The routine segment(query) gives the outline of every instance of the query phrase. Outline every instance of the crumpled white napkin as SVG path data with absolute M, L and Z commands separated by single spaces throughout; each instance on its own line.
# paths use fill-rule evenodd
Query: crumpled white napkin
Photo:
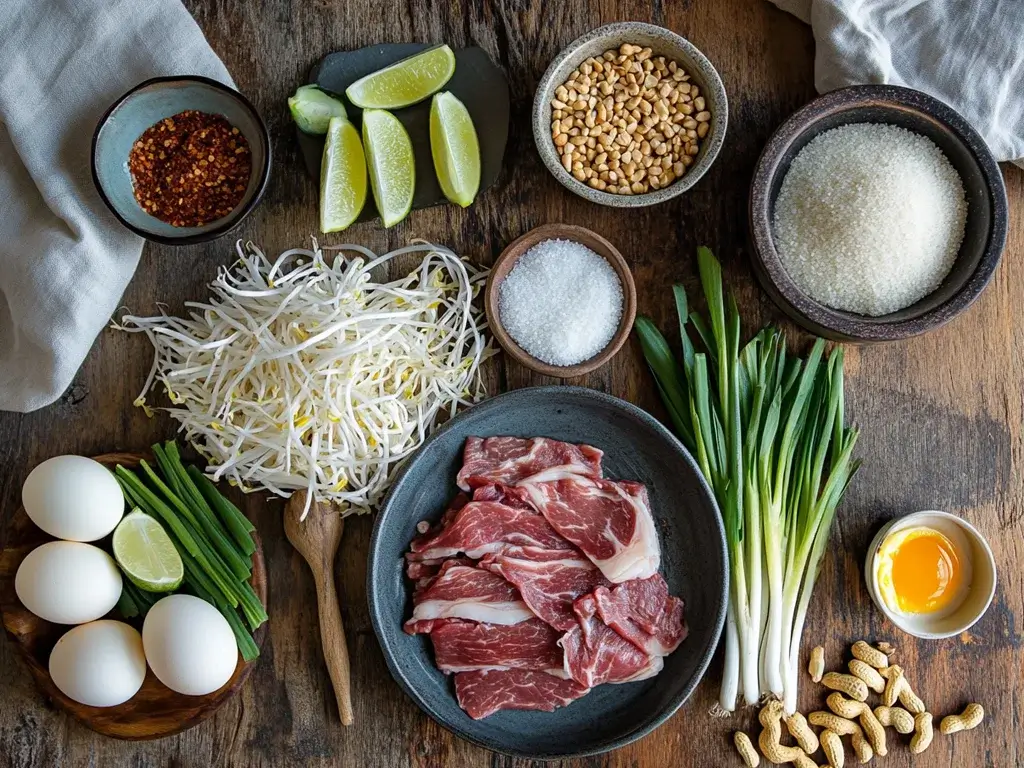
M 96 337 L 109 320 L 138 264 L 144 240 L 126 230 L 106 208 L 93 187 L 90 166 L 91 137 L 99 117 L 118 96 L 145 79 L 161 75 L 201 74 L 231 85 L 231 77 L 180 0 L 0 0 L 0 273 L 0 410 L 32 411 L 55 401 L 70 384 Z
M 1024 167 L 1024 2 L 1020 0 L 770 0 L 812 26 L 816 42 L 815 85 L 819 94 L 852 84 L 882 83 L 901 85 L 929 93 L 955 108 L 983 135 L 998 161 L 1012 161 Z

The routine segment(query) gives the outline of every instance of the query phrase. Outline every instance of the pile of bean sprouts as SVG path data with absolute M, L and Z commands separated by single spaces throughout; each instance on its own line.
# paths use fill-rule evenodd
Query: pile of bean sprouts
M 343 514 L 366 513 L 379 504 L 399 463 L 418 448 L 439 419 L 486 396 L 479 366 L 493 351 L 484 336 L 486 321 L 473 301 L 488 276 L 442 246 L 420 242 L 380 256 L 358 245 L 320 248 L 314 239 L 312 249 L 290 249 L 271 260 L 252 244 L 237 243 L 238 262 L 219 271 L 208 303 L 186 302 L 188 317 L 125 315 L 115 328 L 146 334 L 155 349 L 154 363 L 136 405 L 149 409 L 145 399 L 159 381 L 172 403 L 166 411 L 179 422 L 187 438 L 209 463 L 207 473 L 249 491 L 263 489 L 286 498 L 296 489 L 307 489 L 307 512 L 312 499 L 337 503 Z M 412 254 L 422 257 L 419 265 L 403 278 L 385 283 L 374 278 L 393 260 Z M 324 256 L 328 251 L 341 251 L 346 256 Z

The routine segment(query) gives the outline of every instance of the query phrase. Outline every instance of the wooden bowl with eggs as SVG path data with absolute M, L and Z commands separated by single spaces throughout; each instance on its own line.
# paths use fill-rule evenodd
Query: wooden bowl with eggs
M 34 524 L 22 506 L 13 513 L 7 532 L 7 546 L 0 554 L 0 609 L 5 630 L 25 660 L 38 687 L 48 699 L 92 730 L 103 735 L 126 740 L 146 740 L 166 737 L 191 728 L 209 717 L 240 690 L 256 662 L 244 662 L 240 655 L 233 675 L 223 687 L 208 695 L 192 696 L 176 693 L 160 682 L 148 667 L 142 688 L 128 701 L 112 707 L 92 707 L 72 700 L 58 689 L 49 673 L 49 657 L 57 641 L 73 627 L 49 622 L 33 614 L 19 601 L 15 589 L 15 577 L 19 567 L 27 555 L 39 546 L 54 539 Z M 253 555 L 251 585 L 262 603 L 266 606 L 267 586 L 262 546 L 257 533 L 252 532 L 256 550 Z M 94 457 L 96 461 L 111 469 L 118 464 L 131 468 L 137 467 L 144 454 L 114 453 Z M 262 647 L 267 627 L 266 622 L 252 634 L 255 642 Z M 141 620 L 132 619 L 125 622 L 140 627 Z M 109 617 L 123 620 L 114 610 Z

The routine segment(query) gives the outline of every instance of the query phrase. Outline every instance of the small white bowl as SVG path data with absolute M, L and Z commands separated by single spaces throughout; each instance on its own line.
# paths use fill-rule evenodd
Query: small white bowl
M 959 517 L 942 511 L 920 511 L 892 520 L 880 529 L 872 541 L 865 560 L 865 579 L 870 596 L 879 609 L 899 628 L 909 634 L 922 639 L 940 639 L 955 636 L 973 626 L 985 613 L 993 599 L 996 585 L 996 569 L 993 554 L 986 540 L 977 529 Z M 877 580 L 876 559 L 884 541 L 890 534 L 911 527 L 932 527 L 941 530 L 955 525 L 970 547 L 972 573 L 966 596 L 960 606 L 946 615 L 901 615 L 891 611 L 879 594 Z

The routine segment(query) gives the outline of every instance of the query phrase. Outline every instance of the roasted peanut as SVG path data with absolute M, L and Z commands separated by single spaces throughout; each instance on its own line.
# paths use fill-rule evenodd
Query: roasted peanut
M 851 736 L 851 745 L 858 760 L 862 764 L 868 763 L 873 759 L 874 755 L 873 749 L 869 741 L 865 739 L 864 735 L 862 730 L 858 728 Z
M 747 768 L 756 768 L 760 762 L 760 757 L 747 734 L 741 731 L 735 731 L 733 738 L 735 746 L 743 761 Z
M 808 666 L 808 672 L 813 682 L 818 683 L 821 681 L 824 670 L 824 650 L 822 646 L 817 646 L 812 649 Z
M 841 717 L 848 719 L 859 718 L 860 726 L 867 736 L 874 753 L 884 757 L 887 753 L 886 740 L 884 728 L 866 703 L 845 699 L 839 691 L 829 695 L 826 700 L 830 709 Z
M 914 731 L 914 716 L 906 710 L 900 707 L 888 707 L 883 705 L 875 708 L 874 713 L 876 717 L 883 726 L 892 726 L 899 734 L 908 734 Z
M 859 719 L 860 724 L 876 755 L 883 756 L 887 755 L 887 751 L 886 736 L 884 728 L 874 714 L 870 707 L 864 704 Z
M 924 712 L 926 708 L 922 700 L 915 694 L 905 676 L 902 668 L 896 664 L 880 670 L 880 674 L 888 681 L 883 692 L 883 704 L 887 706 L 893 706 L 897 700 L 910 712 L 916 715 Z
M 759 735 L 758 744 L 761 752 L 770 762 L 779 764 L 793 762 L 806 755 L 801 749 L 781 744 L 783 708 L 782 703 L 777 700 L 771 700 L 760 711 L 758 717 L 763 729 Z
M 810 724 L 830 730 L 840 735 L 851 735 L 862 730 L 856 722 L 839 716 L 831 712 L 821 711 L 816 711 L 809 714 L 807 719 Z
M 820 743 L 830 767 L 831 768 L 844 768 L 845 762 L 845 751 L 840 736 L 836 732 L 829 729 L 824 729 L 820 735 Z
M 858 701 L 863 702 L 867 700 L 868 690 L 866 684 L 861 680 L 854 676 L 846 674 L 834 672 L 828 672 L 822 677 L 821 684 L 832 690 L 841 692 Z
M 875 668 L 863 661 L 855 658 L 849 662 L 848 666 L 850 673 L 862 680 L 870 689 L 876 693 L 883 693 L 886 682 Z
M 888 656 L 892 656 L 896 652 L 896 648 L 891 644 L 885 641 L 880 642 L 876 643 L 876 648 L 880 651 Z
M 791 759 L 792 764 L 798 768 L 818 768 L 817 764 L 808 755 L 798 749 L 792 761 Z
M 855 659 L 859 660 L 868 664 L 876 669 L 881 669 L 888 666 L 888 660 L 887 655 L 877 648 L 872 646 L 863 640 L 858 640 L 851 648 L 851 652 Z
M 857 718 L 861 713 L 862 709 L 868 705 L 861 702 L 844 698 L 840 692 L 835 692 L 828 695 L 826 699 L 827 706 L 834 712 L 841 717 L 850 720 Z
M 809 726 L 805 717 L 801 713 L 797 712 L 791 715 L 785 716 L 784 721 L 787 729 L 790 734 L 797 742 L 800 748 L 809 755 L 814 753 L 818 750 L 819 744 L 818 738 L 814 732 Z
M 772 699 L 765 704 L 758 713 L 758 719 L 763 728 L 768 728 L 772 727 L 772 723 L 780 723 L 784 713 L 783 705 L 780 700 Z M 781 739 L 781 724 L 779 730 Z
M 972 729 L 976 727 L 983 721 L 985 713 L 982 706 L 976 703 L 969 703 L 960 715 L 950 715 L 943 718 L 940 723 L 940 732 L 945 735 L 953 734 L 960 731 Z
M 930 745 L 933 738 L 933 730 L 932 717 L 931 713 L 926 712 L 922 712 L 915 715 L 914 719 L 915 725 L 915 734 L 911 740 L 910 745 L 910 749 L 913 754 L 919 754 L 925 750 Z

